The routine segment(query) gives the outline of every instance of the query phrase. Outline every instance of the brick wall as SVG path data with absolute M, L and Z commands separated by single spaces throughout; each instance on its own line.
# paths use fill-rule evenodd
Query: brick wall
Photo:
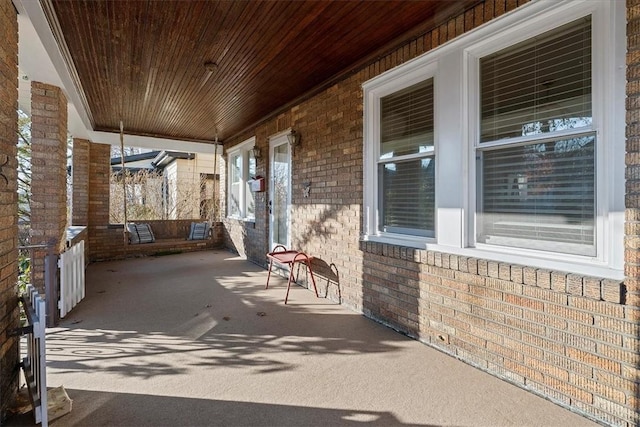
M 91 142 L 83 139 L 73 138 L 73 144 L 72 167 L 72 184 L 73 188 L 72 201 L 72 212 L 71 225 L 82 225 L 86 226 L 88 224 L 89 206 L 89 187 L 90 177 L 89 173 L 90 161 L 90 150 Z
M 625 238 L 625 270 L 628 301 L 636 305 L 640 305 L 640 171 L 640 0 L 627 0 L 627 7 L 627 50 L 627 111 L 626 118 L 627 124 L 626 165 L 626 192 L 625 203 L 626 209 Z
M 66 166 L 67 150 L 67 100 L 59 87 L 39 82 L 31 82 L 31 169 L 32 173 L 31 192 L 31 244 L 52 244 L 56 254 L 64 250 L 67 222 Z M 44 295 L 44 256 L 47 251 L 35 250 L 32 262 L 32 282 Z
M 406 334 L 438 348 L 478 367 L 564 405 L 570 406 L 602 421 L 617 425 L 636 425 L 640 420 L 636 411 L 638 340 L 637 308 L 621 304 L 621 283 L 614 281 L 434 252 L 373 243 L 361 243 L 364 254 L 363 275 L 364 313 Z
M 627 125 L 626 157 L 625 226 L 625 270 L 626 302 L 628 306 L 625 312 L 628 322 L 633 322 L 628 329 L 634 334 L 625 341 L 626 346 L 635 350 L 635 356 L 640 352 L 640 328 L 639 324 L 640 318 L 640 262 L 640 126 L 640 0 L 627 0 L 627 105 L 626 121 Z M 632 367 L 624 366 L 624 379 L 640 383 L 640 376 L 639 365 L 637 360 Z M 635 393 L 628 396 L 626 407 L 634 408 L 636 413 L 640 412 L 640 393 L 636 387 Z
M 91 241 L 92 250 L 90 261 L 101 261 L 143 256 L 188 252 L 218 248 L 223 246 L 223 227 L 219 223 L 213 226 L 211 232 L 211 239 L 203 240 L 187 240 L 190 230 L 191 223 L 202 221 L 199 219 L 185 219 L 181 220 L 145 220 L 144 223 L 149 224 L 157 242 L 145 244 L 124 245 L 123 236 L 124 228 L 123 224 L 111 224 L 104 227 L 99 227 L 99 232 L 94 235 Z
M 640 321 L 638 276 L 640 207 L 638 202 L 640 171 L 640 88 L 640 13 L 640 0 L 628 1 L 629 41 L 627 177 L 626 272 L 628 279 L 623 283 L 599 278 L 382 244 L 359 242 L 362 218 L 363 124 L 362 83 L 521 5 L 527 1 L 488 0 L 452 18 L 317 95 L 229 142 L 226 149 L 254 135 L 261 152 L 268 153 L 268 136 L 293 126 L 302 136 L 301 146 L 295 148 L 292 160 L 292 245 L 317 257 L 315 271 L 320 271 L 319 285 L 330 297 L 376 320 L 502 378 L 602 422 L 617 425 L 640 425 L 638 394 L 640 351 Z M 226 244 L 261 265 L 268 245 L 267 199 L 256 200 L 256 226 L 226 219 Z M 268 159 L 258 161 L 258 174 L 268 177 Z M 303 182 L 311 182 L 310 198 L 303 197 Z
M 89 149 L 89 191 L 88 206 L 89 250 L 89 259 L 92 261 L 98 258 L 102 251 L 104 246 L 113 246 L 114 250 L 123 247 L 123 239 L 121 231 L 119 239 L 110 228 L 109 223 L 110 184 L 109 183 L 111 146 L 106 144 L 91 143 Z
M 16 367 L 18 362 L 18 339 L 9 336 L 9 332 L 19 326 L 19 315 L 17 301 L 17 237 L 18 233 L 17 222 L 17 177 L 16 173 L 17 115 L 18 37 L 17 14 L 10 0 L 0 0 L 0 95 L 0 154 L 0 164 L 4 163 L 5 154 L 9 162 L 2 167 L 2 175 L 7 178 L 7 183 L 0 176 L 0 425 L 6 416 L 7 409 L 15 397 L 18 385 L 18 379 Z

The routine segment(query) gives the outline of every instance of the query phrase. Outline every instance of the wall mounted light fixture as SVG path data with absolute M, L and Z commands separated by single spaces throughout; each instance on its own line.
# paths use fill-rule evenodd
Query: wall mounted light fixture
M 261 157 L 261 153 L 259 148 L 255 146 L 249 150 L 251 155 L 256 159 L 258 159 Z
M 291 129 L 291 131 L 286 135 L 289 143 L 291 147 L 297 146 L 300 142 L 300 136 L 295 130 Z

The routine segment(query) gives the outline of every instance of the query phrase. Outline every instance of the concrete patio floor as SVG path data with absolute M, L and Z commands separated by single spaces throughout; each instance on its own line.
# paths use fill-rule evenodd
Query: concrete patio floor
M 277 276 L 265 291 L 266 270 L 222 250 L 92 264 L 88 267 L 86 298 L 55 328 L 47 331 L 48 386 L 64 386 L 74 403 L 72 412 L 52 422 L 52 426 L 265 426 L 343 425 L 500 426 L 593 426 L 597 424 L 387 328 L 300 287 L 293 286 L 287 306 L 283 302 L 287 281 Z M 8 425 L 20 425 L 22 418 L 10 419 Z

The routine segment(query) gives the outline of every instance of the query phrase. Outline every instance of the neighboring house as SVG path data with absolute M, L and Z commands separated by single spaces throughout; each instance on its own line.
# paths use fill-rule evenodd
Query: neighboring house
M 153 160 L 154 167 L 162 172 L 165 191 L 165 213 L 167 219 L 211 219 L 214 194 L 215 172 L 215 154 L 191 153 L 186 153 L 163 151 Z
M 139 152 L 134 154 L 128 154 L 124 156 L 124 167 L 128 172 L 133 173 L 142 170 L 151 170 L 154 168 L 153 161 L 161 152 L 161 150 L 148 150 L 143 152 Z M 117 172 L 122 170 L 122 156 L 113 156 L 110 161 L 112 172 Z
M 124 158 L 125 168 L 129 175 L 127 189 L 127 212 L 129 220 L 154 219 L 211 219 L 214 195 L 215 169 L 215 154 L 191 153 L 162 150 L 129 155 Z M 121 181 L 111 183 L 111 218 L 123 218 L 123 206 Z M 118 172 L 122 170 L 122 159 L 114 156 L 111 160 L 111 172 Z M 113 177 L 119 180 L 121 175 L 117 174 Z

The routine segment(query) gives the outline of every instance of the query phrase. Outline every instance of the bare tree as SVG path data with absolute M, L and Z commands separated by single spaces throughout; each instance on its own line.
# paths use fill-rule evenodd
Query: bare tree
M 128 220 L 133 221 L 167 219 L 209 219 L 212 215 L 213 204 L 212 199 L 212 179 L 205 174 L 200 174 L 198 178 L 167 179 L 160 173 L 149 170 L 141 170 L 134 173 L 128 172 L 115 172 L 111 174 L 110 184 L 110 223 L 124 223 L 124 216 L 125 196 L 122 184 L 122 179 L 126 179 L 126 207 Z

